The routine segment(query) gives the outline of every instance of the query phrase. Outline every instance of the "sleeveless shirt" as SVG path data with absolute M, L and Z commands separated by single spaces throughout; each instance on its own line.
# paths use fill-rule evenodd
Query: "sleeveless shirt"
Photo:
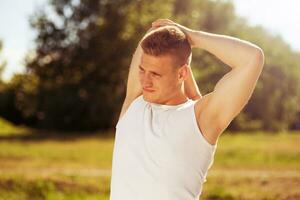
M 214 160 L 214 156 L 217 144 L 213 145 L 206 140 L 199 129 L 195 115 L 194 106 L 196 101 L 190 100 L 182 104 L 176 105 L 167 105 L 151 103 L 144 100 L 142 94 L 132 102 L 125 113 L 119 120 L 116 126 L 116 130 L 112 162 L 112 172 L 110 186 L 110 200 L 198 200 L 202 191 L 202 186 L 206 179 L 207 173 Z

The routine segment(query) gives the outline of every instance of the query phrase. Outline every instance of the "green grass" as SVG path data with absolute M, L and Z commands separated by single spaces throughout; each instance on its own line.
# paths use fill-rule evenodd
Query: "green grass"
M 18 200 L 22 199 L 39 200 L 45 199 L 50 200 L 68 199 L 72 200 L 83 199 L 95 200 L 98 199 L 103 200 L 108 198 L 109 194 L 109 177 L 97 177 L 85 178 L 73 176 L 60 176 L 54 175 L 50 177 L 32 176 L 34 177 L 15 175 L 10 177 L 6 175 L 2 175 L 0 182 L 0 199 Z
M 113 139 L 105 139 L 96 136 L 91 138 L 56 140 L 51 139 L 39 141 L 9 141 L 0 142 L 0 166 L 7 167 L 18 165 L 27 166 L 31 168 L 34 167 L 80 167 L 84 164 L 85 167 L 91 167 L 110 168 L 112 155 Z
M 221 136 L 218 143 L 218 147 L 215 158 L 216 161 L 214 167 L 225 168 L 241 168 L 276 169 L 289 169 L 300 170 L 300 148 L 299 146 L 300 134 L 295 133 L 291 134 L 287 133 L 271 134 L 266 134 L 259 132 L 254 134 L 253 133 L 233 134 L 226 133 Z
M 0 130 L 0 200 L 53 200 L 77 200 L 81 199 L 94 200 L 109 200 L 109 192 L 111 161 L 114 141 L 113 132 L 104 136 L 99 132 L 85 137 L 77 135 L 73 136 L 63 136 L 63 133 L 48 133 L 29 130 L 23 127 L 16 127 L 0 119 L 0 127 L 6 127 Z M 245 199 L 254 200 L 300 199 L 299 187 L 300 183 L 300 133 L 287 133 L 275 134 L 253 133 L 246 134 L 242 133 L 236 134 L 225 132 L 219 139 L 213 167 L 209 170 L 207 181 L 204 185 L 201 200 L 231 200 Z
M 22 135 L 28 133 L 28 128 L 21 126 L 18 127 L 14 125 L 8 121 L 0 117 L 0 136 L 13 135 Z

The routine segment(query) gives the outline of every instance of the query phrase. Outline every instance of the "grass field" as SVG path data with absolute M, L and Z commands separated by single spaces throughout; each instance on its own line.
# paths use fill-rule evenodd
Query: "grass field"
M 47 200 L 77 200 L 81 199 L 90 200 L 109 200 L 110 171 L 114 138 L 112 131 L 105 134 L 97 133 L 86 136 L 75 135 L 63 136 L 63 133 L 54 133 L 38 132 L 20 127 L 16 127 L 0 119 L 0 200 Z M 213 167 L 210 170 L 203 191 L 202 200 L 235 200 L 239 199 L 252 200 L 273 200 L 277 199 L 292 200 L 300 199 L 300 132 L 273 134 L 259 133 L 245 133 L 233 134 L 226 131 L 219 139 L 218 146 Z

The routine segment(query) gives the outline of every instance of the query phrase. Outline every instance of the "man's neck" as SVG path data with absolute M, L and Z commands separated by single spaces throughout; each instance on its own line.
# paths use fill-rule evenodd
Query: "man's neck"
M 167 105 L 178 105 L 186 102 L 188 99 L 182 91 L 179 91 L 179 92 L 175 94 L 168 100 L 163 104 Z

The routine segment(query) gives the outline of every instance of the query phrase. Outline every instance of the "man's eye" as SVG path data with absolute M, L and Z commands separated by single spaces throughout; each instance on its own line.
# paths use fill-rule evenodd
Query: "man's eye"
M 161 77 L 161 75 L 157 74 L 153 73 L 155 74 L 152 74 L 153 76 L 157 78 Z

